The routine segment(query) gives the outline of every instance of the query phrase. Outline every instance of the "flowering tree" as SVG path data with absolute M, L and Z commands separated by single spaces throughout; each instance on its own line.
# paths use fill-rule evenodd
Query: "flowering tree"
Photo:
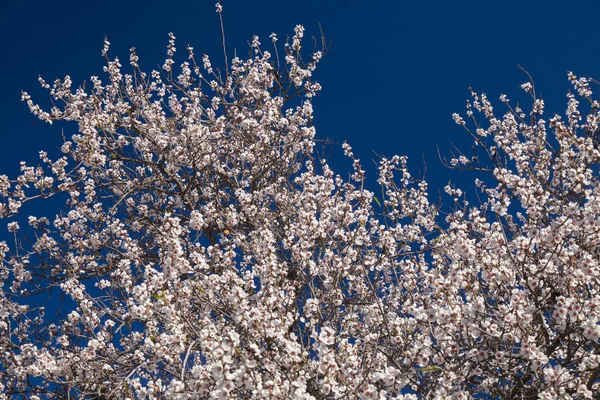
M 497 116 L 486 96 L 474 93 L 467 110 L 469 125 L 457 114 L 454 121 L 466 127 L 480 152 L 469 158 L 461 154 L 448 160 L 450 166 L 481 171 L 479 203 L 471 206 L 457 187 L 445 187 L 455 206 L 445 212 L 428 202 L 427 184 L 410 176 L 405 156 L 379 160 L 380 199 L 364 188 L 365 172 L 346 143 L 343 151 L 354 163 L 350 180 L 343 179 L 312 152 L 316 143 L 311 100 L 320 87 L 311 77 L 322 52 L 301 57 L 303 28 L 297 26 L 280 62 L 276 44 L 273 57 L 254 37 L 250 59 L 234 58 L 224 71 L 215 70 L 206 55 L 198 65 L 192 48 L 178 75 L 174 71 L 175 37 L 171 34 L 163 72 L 142 73 L 134 49 L 130 55 L 131 73 L 124 74 L 119 60 L 107 58 L 109 43 L 105 41 L 107 83 L 93 75 L 90 88 L 72 90 L 70 77 L 41 85 L 50 90 L 54 106 L 46 113 L 24 93 L 23 98 L 37 117 L 46 122 L 77 121 L 79 131 L 62 145 L 63 157 L 54 161 L 41 151 L 39 167 L 21 166 L 22 174 L 13 180 L 0 175 L 1 216 L 8 219 L 15 243 L 1 242 L 0 341 L 0 398 L 143 398 L 154 399 L 253 398 L 277 399 L 494 398 L 599 398 L 600 366 L 600 182 L 598 178 L 600 103 L 593 99 L 589 80 L 568 75 L 578 95 L 569 94 L 566 115 L 543 120 L 544 106 L 529 82 L 522 87 L 533 98 L 531 113 L 512 106 L 504 95 L 506 114 Z M 17 214 L 24 202 L 54 197 L 65 199 L 64 210 L 52 219 L 38 215 L 28 216 L 28 228 Z M 590 104 L 586 116 L 580 110 L 580 100 Z

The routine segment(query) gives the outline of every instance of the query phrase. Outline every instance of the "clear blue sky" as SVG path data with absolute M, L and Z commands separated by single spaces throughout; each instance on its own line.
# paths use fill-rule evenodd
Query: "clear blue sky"
M 408 154 L 415 174 L 427 161 L 427 177 L 433 189 L 444 185 L 453 174 L 442 167 L 437 157 L 436 144 L 444 151 L 452 141 L 468 149 L 466 133 L 452 122 L 451 113 L 463 111 L 468 87 L 487 92 L 493 100 L 505 91 L 512 100 L 520 97 L 519 85 L 527 79 L 517 66 L 521 65 L 533 75 L 538 92 L 545 99 L 548 111 L 563 112 L 567 87 L 566 72 L 572 70 L 579 75 L 600 77 L 600 57 L 597 18 L 600 14 L 600 4 L 597 0 L 547 1 L 490 1 L 472 0 L 398 1 L 310 0 L 296 1 L 274 0 L 223 0 L 228 48 L 246 54 L 246 42 L 256 33 L 266 44 L 269 33 L 276 32 L 282 38 L 291 33 L 296 24 L 305 24 L 307 36 L 319 36 L 319 22 L 332 46 L 317 72 L 317 80 L 324 86 L 315 103 L 317 133 L 320 138 L 329 137 L 340 144 L 346 139 L 368 167 L 372 167 L 373 150 L 382 155 Z M 213 0 L 76 1 L 0 0 L 0 35 L 4 62 L 0 63 L 0 117 L 3 122 L 0 150 L 0 173 L 16 174 L 20 159 L 36 162 L 39 149 L 57 149 L 61 143 L 61 127 L 69 137 L 77 126 L 73 124 L 46 125 L 36 120 L 20 100 L 20 90 L 27 90 L 40 104 L 48 104 L 48 96 L 37 84 L 38 74 L 50 81 L 68 74 L 78 83 L 92 75 L 102 75 L 103 60 L 100 53 L 105 34 L 112 43 L 110 54 L 127 61 L 129 47 L 136 46 L 143 70 L 155 69 L 164 59 L 169 31 L 177 36 L 180 61 L 184 59 L 185 45 L 189 43 L 199 52 L 211 55 L 215 64 L 221 59 L 219 23 Z

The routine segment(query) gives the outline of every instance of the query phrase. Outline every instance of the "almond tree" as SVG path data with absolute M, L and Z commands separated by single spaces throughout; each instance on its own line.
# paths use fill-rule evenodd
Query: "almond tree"
M 44 122 L 75 121 L 78 132 L 62 144 L 63 157 L 54 161 L 41 151 L 39 167 L 21 165 L 22 174 L 15 179 L 0 175 L 0 211 L 15 241 L 2 242 L 0 328 L 0 398 L 118 398 L 179 399 L 228 398 L 302 399 L 469 398 L 595 398 L 600 380 L 599 267 L 600 233 L 598 102 L 591 97 L 590 80 L 568 75 L 578 95 L 569 94 L 566 116 L 543 119 L 544 105 L 529 82 L 522 87 L 534 100 L 528 114 L 502 97 L 507 113 L 497 117 L 487 97 L 474 93 L 466 111 L 472 125 L 456 114 L 454 120 L 467 128 L 480 152 L 471 157 L 460 154 L 448 160 L 451 167 L 480 170 L 478 204 L 471 205 L 458 187 L 445 187 L 453 206 L 440 209 L 428 200 L 428 184 L 409 175 L 406 156 L 379 160 L 380 199 L 365 187 L 365 171 L 347 143 L 342 147 L 354 166 L 349 180 L 337 175 L 317 154 L 311 100 L 321 86 L 311 77 L 323 51 L 302 56 L 303 27 L 298 26 L 280 55 L 272 34 L 273 55 L 254 37 L 248 60 L 234 59 L 219 72 L 205 55 L 200 62 L 188 45 L 189 59 L 175 72 L 175 38 L 171 33 L 164 70 L 143 73 L 132 48 L 128 74 L 117 58 L 108 58 L 109 43 L 105 40 L 107 82 L 93 75 L 89 84 L 73 90 L 70 77 L 41 85 L 49 90 L 54 103 L 48 113 L 22 93 L 32 112 Z M 25 202 L 43 203 L 53 196 L 66 201 L 56 217 L 16 215 Z M 580 99 L 590 105 L 585 117 L 580 111 Z

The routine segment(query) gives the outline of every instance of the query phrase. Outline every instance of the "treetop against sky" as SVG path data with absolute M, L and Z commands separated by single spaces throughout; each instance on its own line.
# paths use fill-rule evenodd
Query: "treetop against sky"
M 594 98 L 599 83 L 578 71 L 553 75 L 574 48 L 591 55 L 569 68 L 592 69 L 592 42 L 573 40 L 562 53 L 542 51 L 550 38 L 570 39 L 589 29 L 585 22 L 593 5 L 582 2 L 580 18 L 547 28 L 545 18 L 564 16 L 554 4 L 494 7 L 465 2 L 425 9 L 418 5 L 362 8 L 352 2 L 306 3 L 303 9 L 233 2 L 193 16 L 194 6 L 182 10 L 128 2 L 116 12 L 106 4 L 87 15 L 89 5 L 24 12 L 19 3 L 5 3 L 3 17 L 30 15 L 39 43 L 62 43 L 53 36 L 68 31 L 67 48 L 100 28 L 109 29 L 100 50 L 73 56 L 51 47 L 52 61 L 74 72 L 54 81 L 50 68 L 37 80 L 41 88 L 19 92 L 31 114 L 16 124 L 12 114 L 6 130 L 22 129 L 37 140 L 34 153 L 26 137 L 10 136 L 6 144 L 22 149 L 23 161 L 0 176 L 0 215 L 8 226 L 0 246 L 0 398 L 162 398 L 369 399 L 402 398 L 594 399 L 600 392 L 600 178 L 600 103 Z M 467 103 L 446 112 L 448 93 L 468 78 L 472 87 L 489 85 L 493 96 L 471 88 Z M 7 85 L 7 92 L 35 66 L 28 57 L 45 55 L 40 47 L 20 52 L 24 67 L 2 66 L 17 77 Z M 311 40 L 308 30 L 287 18 L 307 19 L 321 15 L 325 40 Z M 154 60 L 157 49 L 153 31 L 183 31 L 166 36 L 166 58 L 146 68 L 145 59 Z M 497 69 L 521 56 L 517 79 L 500 89 L 509 77 Z M 508 31 L 505 24 L 522 15 L 541 16 Z M 424 147 L 439 140 L 442 160 L 428 157 Z M 208 51 L 179 40 L 200 35 Z M 244 43 L 237 37 L 250 25 L 258 31 Z M 143 37 L 134 49 L 117 42 Z M 411 162 L 414 154 L 423 154 L 427 164 Z M 337 97 L 328 97 L 327 81 L 331 80 Z M 45 21 L 52 21 L 53 30 L 43 31 Z M 386 131 L 384 152 L 378 139 Z M 169 11 L 181 18 L 164 20 Z M 549 92 L 563 88 L 566 97 Z M 91 55 L 105 61 L 99 68 Z
M 483 2 L 474 0 L 421 2 L 385 1 L 375 4 L 362 1 L 342 0 L 293 2 L 274 0 L 224 2 L 224 21 L 230 58 L 235 50 L 240 57 L 248 53 L 248 40 L 257 34 L 264 43 L 273 31 L 283 40 L 298 24 L 305 25 L 307 37 L 320 37 L 319 23 L 331 47 L 317 74 L 324 88 L 315 100 L 318 135 L 338 143 L 330 161 L 343 169 L 349 166 L 340 155 L 339 147 L 345 140 L 353 145 L 358 158 L 372 167 L 373 151 L 381 155 L 405 154 L 417 173 L 426 162 L 430 182 L 438 187 L 457 177 L 440 165 L 436 148 L 449 149 L 451 144 L 468 144 L 468 138 L 452 123 L 451 114 L 463 110 L 468 87 L 487 93 L 493 100 L 503 93 L 509 94 L 528 78 L 516 66 L 521 65 L 532 74 L 541 97 L 560 112 L 568 86 L 567 70 L 585 76 L 595 76 L 600 60 L 596 47 L 595 17 L 600 11 L 600 5 L 594 0 L 570 2 L 568 8 L 563 1 L 526 1 Z M 22 90 L 28 91 L 37 102 L 48 105 L 47 95 L 37 84 L 38 75 L 50 83 L 69 74 L 76 87 L 92 74 L 101 75 L 104 61 L 100 55 L 103 37 L 112 42 L 112 54 L 126 61 L 131 47 L 135 47 L 146 68 L 155 68 L 162 63 L 169 32 L 175 33 L 182 51 L 190 43 L 199 54 L 207 54 L 219 65 L 222 61 L 220 26 L 213 12 L 214 2 L 174 0 L 167 7 L 160 1 L 125 1 L 85 2 L 73 1 L 29 3 L 10 0 L 0 3 L 0 29 L 7 58 L 0 68 L 6 78 L 0 88 L 4 145 L 0 147 L 0 158 L 6 169 L 17 173 L 19 160 L 37 160 L 37 150 L 58 151 L 61 130 L 32 121 L 27 108 L 19 102 Z M 70 136 L 74 129 L 65 127 L 65 135 Z

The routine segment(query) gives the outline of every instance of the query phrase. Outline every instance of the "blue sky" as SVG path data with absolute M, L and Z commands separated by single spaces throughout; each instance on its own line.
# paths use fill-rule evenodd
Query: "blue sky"
M 271 31 L 283 38 L 292 32 L 296 24 L 305 24 L 307 36 L 319 36 L 319 22 L 331 47 L 315 75 L 324 88 L 315 101 L 317 135 L 321 138 L 329 137 L 339 144 L 347 140 L 368 169 L 372 169 L 373 151 L 383 155 L 407 154 L 415 175 L 427 163 L 427 178 L 434 192 L 452 178 L 460 181 L 460 176 L 444 168 L 438 160 L 436 144 L 444 151 L 452 142 L 468 150 L 467 134 L 451 120 L 451 113 L 463 111 L 469 87 L 486 92 L 494 100 L 503 92 L 513 99 L 524 98 L 518 87 L 527 78 L 516 66 L 521 65 L 533 75 L 538 91 L 551 113 L 564 111 L 567 88 L 566 72 L 572 70 L 579 75 L 600 77 L 600 57 L 597 22 L 600 3 L 594 0 L 552 1 L 481 1 L 469 0 L 401 1 L 309 0 L 297 1 L 273 0 L 223 0 L 226 36 L 229 50 L 247 54 L 247 41 L 256 33 L 266 42 Z M 4 63 L 0 63 L 0 117 L 3 122 L 0 150 L 0 173 L 17 174 L 20 159 L 36 162 L 39 149 L 56 150 L 61 144 L 61 128 L 67 137 L 74 133 L 75 124 L 46 125 L 36 120 L 20 100 L 20 90 L 27 90 L 37 102 L 47 106 L 49 97 L 37 84 L 38 74 L 50 81 L 68 74 L 76 84 L 93 75 L 102 75 L 103 59 L 100 54 L 104 35 L 112 42 L 111 55 L 127 60 L 129 47 L 136 46 L 143 70 L 155 69 L 165 58 L 168 32 L 175 32 L 181 62 L 186 44 L 191 44 L 197 52 L 211 54 L 214 64 L 221 60 L 220 27 L 213 0 L 131 1 L 42 1 L 0 0 L 0 28 Z M 338 164 L 340 157 L 333 157 L 334 168 L 343 173 L 350 163 Z M 472 189 L 472 183 L 465 183 L 465 189 Z

